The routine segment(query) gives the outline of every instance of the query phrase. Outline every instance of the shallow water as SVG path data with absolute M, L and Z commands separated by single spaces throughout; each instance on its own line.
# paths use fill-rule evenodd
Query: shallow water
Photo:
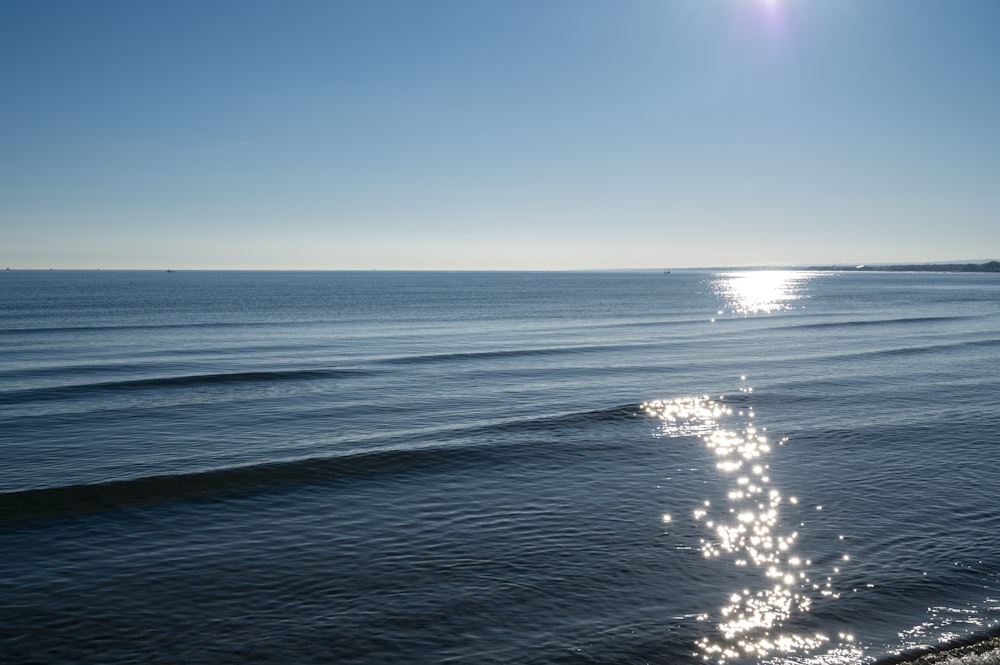
M 398 273 L 12 272 L 0 274 L 0 658 L 8 662 L 603 663 L 759 662 L 844 663 L 870 660 L 986 632 L 1000 624 L 1000 437 L 1000 282 L 995 275 L 756 272 L 584 273 Z

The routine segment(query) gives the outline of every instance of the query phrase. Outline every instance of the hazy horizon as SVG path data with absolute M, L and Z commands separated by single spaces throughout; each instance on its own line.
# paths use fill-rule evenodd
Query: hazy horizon
M 1000 4 L 989 0 L 955 3 L 846 0 L 740 0 L 610 3 L 593 0 L 416 3 L 393 0 L 324 2 L 81 3 L 61 1 L 10 5 L 0 28 L 0 81 L 5 99 L 0 126 L 0 266 L 29 269 L 522 270 L 678 269 L 717 266 L 785 266 L 954 262 L 940 257 L 1000 255 L 1000 68 Z
M 845 262 L 818 264 L 762 265 L 655 267 L 568 268 L 550 269 L 499 268 L 495 269 L 465 269 L 459 268 L 445 269 L 425 268 L 421 269 L 393 268 L 226 268 L 200 267 L 191 268 L 153 267 L 94 267 L 28 268 L 7 266 L 0 271 L 44 271 L 85 272 L 89 271 L 126 272 L 138 271 L 161 272 L 367 272 L 528 272 L 621 272 L 625 273 L 640 272 L 661 273 L 675 271 L 681 272 L 741 270 L 760 271 L 770 270 L 783 271 L 807 270 L 811 268 L 841 268 L 848 269 L 862 265 L 873 266 L 905 266 L 983 264 L 996 259 L 964 259 L 964 260 L 881 262 L 872 262 L 865 264 Z

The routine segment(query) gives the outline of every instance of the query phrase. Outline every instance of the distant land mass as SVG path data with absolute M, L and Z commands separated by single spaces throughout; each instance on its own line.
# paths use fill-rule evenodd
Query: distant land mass
M 918 272 L 1000 272 L 1000 261 L 992 260 L 982 263 L 945 263 L 923 264 L 872 264 L 852 266 L 833 265 L 827 266 L 812 266 L 803 269 L 807 270 L 828 271 L 895 271 Z

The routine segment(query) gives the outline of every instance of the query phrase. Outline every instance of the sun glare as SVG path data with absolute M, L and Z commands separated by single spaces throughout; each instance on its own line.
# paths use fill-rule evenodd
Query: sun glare
M 785 499 L 779 489 L 771 485 L 769 460 L 774 448 L 765 433 L 752 421 L 752 409 L 737 411 L 720 401 L 707 397 L 654 400 L 641 404 L 644 412 L 660 421 L 657 438 L 699 437 L 716 459 L 716 468 L 727 481 L 728 512 L 724 506 L 714 507 L 707 498 L 692 512 L 695 523 L 704 531 L 699 545 L 709 567 L 739 582 L 728 595 L 726 605 L 701 615 L 716 625 L 696 642 L 704 660 L 719 665 L 813 650 L 830 641 L 827 636 L 807 629 L 809 622 L 795 619 L 809 614 L 814 597 L 838 597 L 829 580 L 813 582 L 809 576 L 817 572 L 811 560 L 798 552 L 798 533 L 780 519 L 784 504 L 796 504 L 794 499 Z M 750 393 L 751 388 L 745 385 L 740 392 Z M 674 519 L 664 513 L 664 523 Z M 733 417 L 746 418 L 741 423 Z
M 727 306 L 732 312 L 744 315 L 763 314 L 792 309 L 794 302 L 804 297 L 803 287 L 811 275 L 794 271 L 769 270 L 767 271 L 747 271 L 721 274 L 716 281 L 715 290 L 726 302 Z

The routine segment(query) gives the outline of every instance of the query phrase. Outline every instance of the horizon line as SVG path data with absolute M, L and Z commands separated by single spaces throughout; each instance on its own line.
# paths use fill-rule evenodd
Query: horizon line
M 907 267 L 983 265 L 996 262 L 996 259 L 963 260 L 870 262 L 850 262 L 799 264 L 752 264 L 721 266 L 647 267 L 579 268 L 341 268 L 294 268 L 290 267 L 272 268 L 216 268 L 194 267 L 189 268 L 151 267 L 26 267 L 6 266 L 1 272 L 165 272 L 169 273 L 184 272 L 393 272 L 401 273 L 428 272 L 478 273 L 505 272 L 511 273 L 572 272 L 655 272 L 733 270 L 780 270 L 845 271 L 870 269 L 877 267 Z

